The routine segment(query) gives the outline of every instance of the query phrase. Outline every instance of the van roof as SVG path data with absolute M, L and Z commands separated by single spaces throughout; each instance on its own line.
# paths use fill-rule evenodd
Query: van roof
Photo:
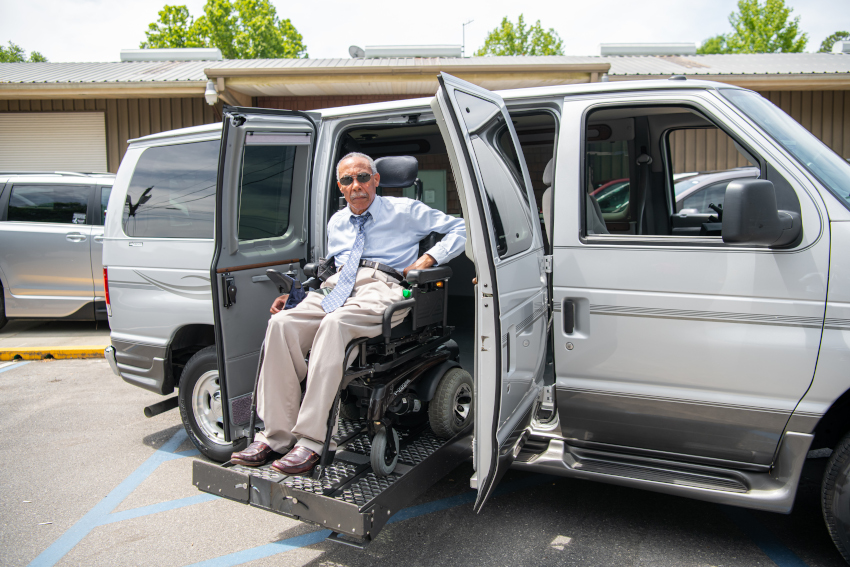
M 614 81 L 539 87 L 494 91 L 506 100 L 517 100 L 535 97 L 564 96 L 611 92 L 664 90 L 713 90 L 719 88 L 726 88 L 744 90 L 734 86 L 716 82 L 685 79 L 680 80 L 670 79 L 635 81 Z M 425 97 L 312 110 L 310 112 L 328 118 L 347 115 L 428 107 L 432 96 Z M 208 134 L 221 134 L 221 122 L 161 132 L 128 141 L 131 143 L 176 137 L 184 137 Z

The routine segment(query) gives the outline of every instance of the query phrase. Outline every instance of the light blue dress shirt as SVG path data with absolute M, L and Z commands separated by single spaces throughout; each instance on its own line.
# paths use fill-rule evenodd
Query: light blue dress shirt
M 461 253 L 467 240 L 464 220 L 450 216 L 419 201 L 407 198 L 387 197 L 376 195 L 368 210 L 372 217 L 365 225 L 365 247 L 361 258 L 386 264 L 401 272 L 419 258 L 418 242 L 432 232 L 444 234 L 443 239 L 427 252 L 439 264 L 444 264 Z M 349 219 L 353 214 L 347 206 L 333 215 L 328 224 L 328 256 L 334 258 L 337 268 L 346 263 L 356 238 L 356 231 Z

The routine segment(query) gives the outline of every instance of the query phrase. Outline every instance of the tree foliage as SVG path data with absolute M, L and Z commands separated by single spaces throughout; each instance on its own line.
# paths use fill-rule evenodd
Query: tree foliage
M 159 13 L 159 21 L 149 24 L 146 34 L 147 40 L 141 43 L 140 48 L 214 47 L 220 49 L 224 58 L 230 59 L 281 58 L 300 58 L 308 56 L 302 37 L 289 19 L 280 19 L 270 0 L 206 0 L 203 16 L 193 19 L 185 5 L 166 5 Z
M 0 45 L 0 62 L 47 62 L 47 59 L 43 55 L 36 51 L 32 51 L 28 59 L 24 49 L 10 41 L 9 40 L 7 48 Z
M 785 5 L 785 0 L 765 0 L 764 5 L 758 0 L 738 0 L 738 11 L 730 14 L 729 21 L 733 29 L 732 33 L 720 35 L 707 39 L 697 51 L 702 54 L 713 53 L 780 53 L 803 52 L 808 40 L 808 35 L 799 30 L 799 16 L 789 20 L 793 9 Z
M 516 55 L 563 55 L 563 43 L 557 32 L 552 27 L 544 31 L 539 20 L 532 26 L 527 27 L 522 14 L 520 14 L 516 25 L 504 16 L 500 26 L 492 30 L 488 35 L 483 46 L 475 52 L 476 56 L 493 55 L 497 56 Z
M 826 37 L 821 44 L 818 52 L 831 52 L 833 47 L 836 42 L 841 41 L 845 41 L 850 40 L 850 32 L 844 31 L 838 31 Z

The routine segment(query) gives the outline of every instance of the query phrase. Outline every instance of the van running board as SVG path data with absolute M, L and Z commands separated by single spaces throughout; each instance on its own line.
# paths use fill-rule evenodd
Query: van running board
M 385 477 L 377 476 L 372 470 L 369 457 L 370 441 L 365 433 L 366 421 L 351 421 L 340 418 L 337 439 L 338 448 L 333 460 L 318 480 L 308 476 L 287 476 L 276 471 L 268 465 L 256 468 L 226 463 L 222 465 L 196 460 L 193 465 L 193 482 L 199 490 L 277 513 L 332 530 L 331 540 L 363 548 L 375 538 L 390 518 L 465 460 L 471 457 L 471 427 L 448 441 L 437 437 L 428 427 L 408 431 L 400 430 L 399 462 L 394 472 Z

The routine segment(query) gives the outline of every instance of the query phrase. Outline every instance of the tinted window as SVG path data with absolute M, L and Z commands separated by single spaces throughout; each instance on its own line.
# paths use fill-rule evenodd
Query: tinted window
M 84 186 L 28 186 L 14 186 L 11 191 L 7 217 L 8 221 L 78 224 L 86 224 L 87 208 L 92 189 Z
M 149 148 L 141 155 L 131 180 L 124 206 L 122 222 L 125 234 L 132 237 L 214 238 L 215 191 L 217 175 L 219 144 L 218 140 Z
M 107 211 L 108 200 L 112 190 L 112 187 L 101 187 L 100 222 L 101 225 L 105 224 L 105 222 Z
M 295 158 L 297 148 L 293 146 L 269 145 L 246 145 L 244 149 L 242 179 L 239 200 L 239 221 L 238 234 L 240 240 L 250 240 L 282 236 L 288 228 Z
M 725 191 L 729 181 L 714 184 L 685 197 L 681 204 L 677 203 L 677 210 L 687 209 L 700 214 L 715 214 L 715 211 L 709 207 L 710 203 L 722 207 L 725 196 Z
M 586 145 L 588 174 L 587 190 L 592 198 L 596 200 L 602 213 L 627 213 L 630 199 L 629 143 L 623 139 L 617 141 L 588 141 Z M 595 132 L 594 126 L 588 129 Z M 589 215 L 594 213 L 588 210 Z

